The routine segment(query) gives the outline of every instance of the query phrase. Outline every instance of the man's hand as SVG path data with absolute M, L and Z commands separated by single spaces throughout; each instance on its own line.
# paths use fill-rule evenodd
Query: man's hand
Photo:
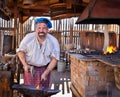
M 50 72 L 51 72 L 50 68 L 47 67 L 43 74 L 41 76 L 41 82 L 43 82 L 47 80 L 47 77 Z
M 28 65 L 23 65 L 23 68 L 25 72 L 30 72 L 30 66 Z
M 57 63 L 57 61 L 53 56 L 52 59 L 50 63 L 47 67 L 43 74 L 41 76 L 41 81 L 43 81 L 47 80 L 47 77 L 49 73 L 53 70 Z
M 47 76 L 44 72 L 41 76 L 41 82 L 43 82 L 47 80 Z

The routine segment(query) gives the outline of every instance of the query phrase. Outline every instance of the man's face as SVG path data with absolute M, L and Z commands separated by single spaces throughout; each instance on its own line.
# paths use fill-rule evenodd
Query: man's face
M 38 23 L 36 26 L 36 32 L 38 37 L 42 39 L 44 39 L 45 38 L 48 31 L 48 28 L 46 24 L 42 22 L 43 23 Z

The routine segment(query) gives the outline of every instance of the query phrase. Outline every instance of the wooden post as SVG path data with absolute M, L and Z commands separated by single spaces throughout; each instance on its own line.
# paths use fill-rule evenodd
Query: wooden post
M 66 7 L 67 9 L 71 9 L 72 7 L 72 0 L 66 0 L 66 5 L 67 3 Z
M 60 38 L 61 40 L 60 33 L 61 23 L 61 19 L 59 19 L 59 23 L 58 27 L 57 31 L 58 29 L 57 33 L 57 37 L 60 44 Z
M 70 43 L 74 42 L 73 41 L 73 20 L 72 18 L 70 25 Z
M 119 51 L 120 49 L 120 24 L 119 26 Z
M 23 17 L 20 13 L 19 17 L 20 23 L 20 29 L 19 38 L 19 42 L 23 39 Z M 18 43 L 18 44 L 19 44 L 20 43 Z
M 20 42 L 23 38 L 23 25 L 24 24 L 20 23 Z
M 17 32 L 17 5 L 18 4 L 14 3 L 14 31 L 12 43 L 14 43 L 12 45 L 12 49 L 15 49 L 17 44 L 17 41 L 15 42 L 16 37 L 15 39 Z

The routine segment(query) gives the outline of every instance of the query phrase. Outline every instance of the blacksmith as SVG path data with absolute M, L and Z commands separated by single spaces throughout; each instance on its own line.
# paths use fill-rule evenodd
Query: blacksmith
M 36 28 L 35 27 L 35 32 L 29 33 L 24 37 L 20 44 L 18 50 L 17 48 L 17 53 L 20 60 L 23 66 L 24 70 L 24 84 L 27 85 L 35 85 L 35 86 L 39 84 L 46 88 L 49 88 L 50 75 L 51 71 L 55 68 L 57 63 L 59 59 L 60 53 L 60 49 L 58 41 L 55 37 L 50 34 L 49 33 L 49 28 L 52 28 L 52 24 L 50 20 L 46 18 L 39 18 L 35 20 Z

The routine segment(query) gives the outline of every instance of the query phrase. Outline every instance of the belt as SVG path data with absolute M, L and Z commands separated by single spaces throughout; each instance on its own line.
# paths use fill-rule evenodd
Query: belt
M 48 68 L 46 67 L 50 64 L 48 63 L 47 65 L 39 67 L 31 65 L 32 64 L 28 64 L 31 66 L 28 71 L 32 74 L 33 77 L 34 75 L 34 68 L 39 68 L 44 67 Z
M 31 64 L 28 64 L 28 65 L 39 68 L 39 67 L 40 66 L 35 66 Z M 48 63 L 47 65 L 41 66 L 40 67 L 46 67 L 50 64 Z

